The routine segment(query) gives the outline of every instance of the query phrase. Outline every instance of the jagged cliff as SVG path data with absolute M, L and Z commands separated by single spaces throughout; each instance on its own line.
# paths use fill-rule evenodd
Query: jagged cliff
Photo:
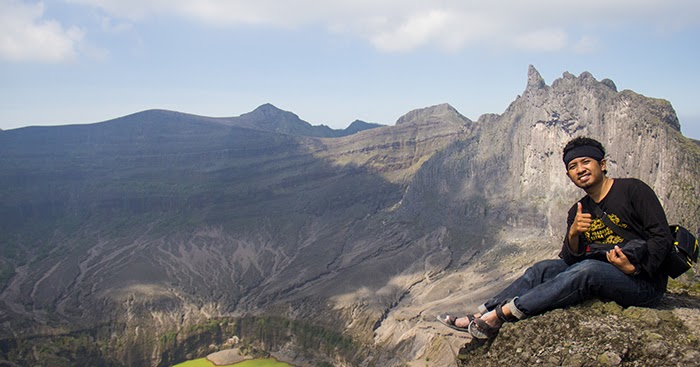
M 456 362 L 452 353 L 469 341 L 464 336 L 448 335 L 433 321 L 436 312 L 471 309 L 533 262 L 558 253 L 567 208 L 583 194 L 567 181 L 561 159 L 561 146 L 573 136 L 588 135 L 602 141 L 609 151 L 609 174 L 614 177 L 638 176 L 656 189 L 670 220 L 696 231 L 700 226 L 700 147 L 679 133 L 679 122 L 669 102 L 618 90 L 610 79 L 598 81 L 587 72 L 577 77 L 566 73 L 549 86 L 531 66 L 525 91 L 501 115 L 487 114 L 472 122 L 447 104 L 407 112 L 393 127 L 361 124 L 351 135 L 314 127 L 288 112 L 264 105 L 249 114 L 231 118 L 211 118 L 164 111 L 149 111 L 94 125 L 20 129 L 0 132 L 0 228 L 0 282 L 0 351 L 3 358 L 31 363 L 41 348 L 33 342 L 66 337 L 100 363 L 131 366 L 166 365 L 220 348 L 231 333 L 242 337 L 254 349 L 279 353 L 301 365 L 324 362 L 336 365 L 448 365 Z M 67 361 L 73 357 L 49 352 Z
M 611 177 L 639 177 L 654 187 L 666 209 L 669 221 L 681 223 L 696 232 L 698 227 L 698 186 L 691 184 L 698 176 L 698 153 L 678 131 L 678 123 L 670 103 L 641 96 L 630 91 L 618 92 L 611 81 L 597 82 L 588 72 L 576 77 L 567 73 L 548 87 L 534 68 L 530 66 L 527 89 L 500 115 L 485 115 L 480 118 L 481 132 L 473 138 L 459 141 L 439 153 L 418 172 L 404 198 L 406 216 L 412 216 L 421 223 L 444 229 L 452 242 L 443 255 L 451 261 L 450 266 L 436 277 L 417 283 L 391 310 L 386 319 L 376 331 L 376 341 L 403 355 L 404 360 L 428 358 L 438 365 L 446 365 L 451 358 L 446 343 L 456 350 L 466 341 L 458 337 L 447 341 L 436 336 L 442 332 L 431 319 L 437 314 L 446 311 L 472 310 L 536 260 L 555 257 L 560 248 L 565 226 L 566 210 L 583 194 L 567 180 L 561 157 L 562 145 L 573 136 L 586 135 L 599 139 L 608 149 Z

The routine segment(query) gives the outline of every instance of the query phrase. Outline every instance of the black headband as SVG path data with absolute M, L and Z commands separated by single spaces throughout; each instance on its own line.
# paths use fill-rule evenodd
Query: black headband
M 567 167 L 571 161 L 577 158 L 583 157 L 587 157 L 600 161 L 604 158 L 604 154 L 598 147 L 587 145 L 576 147 L 570 150 L 564 155 L 563 160 Z

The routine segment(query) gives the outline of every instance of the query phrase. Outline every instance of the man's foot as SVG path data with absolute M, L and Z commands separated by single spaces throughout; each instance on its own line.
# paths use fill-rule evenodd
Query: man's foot
M 469 332 L 468 328 L 471 322 L 478 316 L 474 315 L 469 315 L 465 317 L 458 318 L 449 314 L 441 314 L 437 316 L 438 321 L 447 326 L 455 330 L 465 332 Z
M 470 334 L 477 339 L 488 339 L 496 336 L 498 333 L 503 323 L 517 321 L 517 318 L 513 316 L 508 307 L 508 305 L 498 305 L 495 309 L 484 314 L 480 317 L 474 319 L 467 328 Z
M 490 311 L 478 318 L 473 319 L 470 323 L 467 328 L 469 332 L 474 338 L 481 339 L 489 339 L 497 335 L 502 323 L 498 318 L 495 311 Z

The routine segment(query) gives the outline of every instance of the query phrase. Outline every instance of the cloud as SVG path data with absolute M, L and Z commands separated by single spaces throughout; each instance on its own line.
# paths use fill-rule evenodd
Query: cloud
M 433 46 L 450 51 L 460 49 L 471 44 L 484 44 L 553 52 L 563 50 L 578 52 L 591 52 L 597 45 L 595 35 L 586 36 L 572 43 L 572 34 L 578 34 L 583 29 L 599 29 L 603 32 L 611 27 L 621 30 L 630 25 L 669 29 L 669 19 L 681 19 L 673 23 L 674 29 L 698 25 L 700 21 L 689 14 L 700 14 L 700 2 L 693 0 L 675 0 L 666 2 L 651 0 L 620 0 L 616 1 L 594 0 L 536 0 L 525 2 L 521 0 L 494 0 L 487 2 L 451 0 L 428 2 L 421 0 L 337 0 L 333 1 L 301 0 L 67 0 L 73 3 L 100 9 L 111 17 L 127 19 L 131 22 L 141 22 L 152 16 L 174 16 L 183 20 L 218 27 L 250 25 L 283 29 L 321 26 L 331 32 L 344 32 L 366 40 L 377 49 L 386 52 L 405 52 L 427 46 Z
M 253 1 L 247 0 L 66 0 L 71 3 L 84 5 L 100 9 L 111 16 L 132 21 L 141 21 L 152 16 L 173 15 L 189 20 L 217 26 L 248 24 L 249 25 L 267 25 L 279 27 L 285 27 L 305 24 L 319 20 L 329 15 L 333 7 L 323 3 L 317 4 L 317 1 L 309 0 L 284 1 L 260 0 Z
M 532 50 L 549 51 L 557 51 L 565 48 L 568 44 L 568 37 L 566 31 L 559 29 L 539 29 L 533 31 L 518 35 L 513 38 L 513 44 L 519 48 Z
M 150 16 L 172 13 L 173 5 L 181 3 L 187 3 L 188 1 L 173 0 L 172 2 L 159 0 L 145 0 L 141 1 L 135 0 L 66 0 L 67 3 L 78 4 L 100 9 L 106 13 L 113 17 L 124 19 L 128 19 L 133 21 L 142 20 Z
M 84 32 L 76 27 L 64 28 L 58 21 L 43 19 L 45 9 L 43 3 L 30 4 L 13 0 L 0 0 L 0 55 L 0 59 L 12 62 L 21 62 L 25 61 L 55 63 L 75 59 L 84 36 Z
M 596 50 L 598 45 L 598 41 L 596 38 L 589 36 L 582 36 L 573 46 L 575 52 L 581 54 L 585 54 L 590 53 Z
M 122 33 L 132 31 L 134 27 L 133 23 L 129 23 L 123 22 L 119 23 L 115 23 L 113 19 L 106 16 L 100 17 L 100 23 L 101 29 L 105 32 L 109 33 L 114 34 Z
M 430 11 L 424 14 L 417 14 L 410 17 L 393 28 L 382 29 L 375 34 L 371 35 L 371 41 L 373 45 L 379 49 L 390 51 L 404 51 L 413 49 L 433 39 L 438 38 L 449 28 L 450 18 L 450 14 L 444 11 Z

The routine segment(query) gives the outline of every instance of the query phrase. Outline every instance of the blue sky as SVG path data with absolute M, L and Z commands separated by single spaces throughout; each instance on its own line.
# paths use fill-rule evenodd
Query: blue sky
M 0 0 L 0 130 L 26 126 L 100 122 L 147 109 L 158 108 L 208 116 L 238 116 L 268 102 L 299 115 L 310 124 L 344 128 L 356 119 L 390 125 L 409 110 L 447 102 L 474 121 L 483 113 L 501 113 L 526 87 L 528 65 L 534 64 L 549 85 L 567 71 L 577 75 L 587 70 L 598 80 L 610 78 L 620 90 L 629 89 L 646 96 L 670 100 L 677 112 L 684 135 L 700 140 L 700 2 L 693 0 L 598 0 L 576 1 L 546 0 L 435 1 L 417 0 L 349 0 L 327 1 L 301 0 L 59 0 L 34 1 Z

